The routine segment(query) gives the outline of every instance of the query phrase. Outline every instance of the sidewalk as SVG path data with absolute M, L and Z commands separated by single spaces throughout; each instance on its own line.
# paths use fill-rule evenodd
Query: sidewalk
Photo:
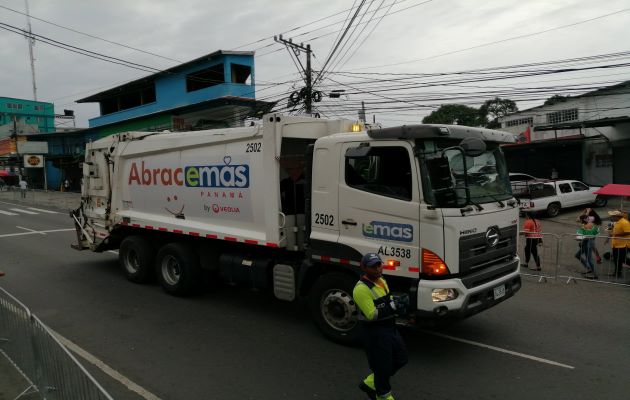
M 0 201 L 13 201 L 22 202 L 34 206 L 51 207 L 66 211 L 74 210 L 80 206 L 81 194 L 77 192 L 64 192 L 54 191 L 32 190 L 28 190 L 26 194 L 26 198 L 22 198 L 20 190 L 14 190 L 4 191 L 0 191 Z
M 0 400 L 13 400 L 25 390 L 30 386 L 25 379 L 15 368 L 12 363 L 8 360 L 4 354 L 0 353 Z M 35 399 L 34 395 L 19 397 L 24 400 L 31 399 Z

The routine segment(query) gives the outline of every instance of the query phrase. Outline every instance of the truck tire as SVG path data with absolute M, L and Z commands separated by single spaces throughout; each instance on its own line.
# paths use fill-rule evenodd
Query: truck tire
M 314 321 L 321 332 L 329 339 L 335 342 L 346 345 L 356 345 L 358 341 L 358 316 L 359 310 L 352 297 L 352 291 L 358 279 L 348 274 L 335 272 L 323 275 L 314 283 L 309 295 L 309 304 Z
M 607 199 L 601 196 L 596 196 L 596 198 L 594 204 L 595 207 L 603 207 L 607 205 Z
M 559 203 L 552 203 L 548 205 L 546 212 L 547 216 L 552 217 L 554 217 L 558 215 L 560 211 L 561 207 Z
M 146 237 L 138 236 L 129 236 L 124 239 L 121 244 L 119 250 L 119 262 L 128 280 L 135 283 L 145 283 L 152 278 L 155 253 L 155 249 Z
M 172 295 L 179 296 L 187 296 L 196 293 L 199 288 L 202 281 L 202 270 L 200 266 L 198 255 L 194 250 L 192 246 L 180 243 L 170 243 L 162 247 L 159 251 L 156 258 L 156 273 L 161 285 L 166 292 Z

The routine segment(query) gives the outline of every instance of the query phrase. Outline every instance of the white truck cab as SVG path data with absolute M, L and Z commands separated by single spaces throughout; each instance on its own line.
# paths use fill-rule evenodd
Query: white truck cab
M 518 213 L 517 203 L 512 197 L 504 157 L 498 144 L 511 141 L 511 136 L 501 132 L 455 126 L 418 125 L 395 128 L 375 129 L 355 134 L 330 135 L 317 141 L 313 157 L 313 167 L 311 251 L 318 260 L 348 260 L 355 263 L 365 252 L 376 252 L 383 258 L 388 281 L 393 281 L 396 289 L 411 293 L 417 317 L 435 319 L 466 317 L 489 307 L 514 294 L 521 287 L 516 254 Z M 486 147 L 467 155 L 460 142 L 474 138 Z M 339 246 L 329 246 L 335 240 Z

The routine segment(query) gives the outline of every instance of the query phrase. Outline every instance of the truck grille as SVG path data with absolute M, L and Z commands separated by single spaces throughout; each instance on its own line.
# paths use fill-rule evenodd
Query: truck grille
M 517 226 L 515 225 L 500 229 L 500 237 L 499 241 L 495 247 L 491 247 L 487 244 L 485 233 L 464 236 L 460 237 L 459 243 L 460 249 L 460 275 L 465 275 L 479 271 L 500 263 L 504 263 L 514 258 L 516 253 L 517 231 Z

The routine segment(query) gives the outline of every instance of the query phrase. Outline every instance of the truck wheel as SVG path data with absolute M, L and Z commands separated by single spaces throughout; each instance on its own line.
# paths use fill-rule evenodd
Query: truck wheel
M 155 250 L 149 241 L 145 238 L 141 236 L 129 236 L 124 239 L 121 244 L 119 250 L 119 262 L 128 280 L 135 283 L 145 283 L 152 277 L 154 260 L 154 256 Z
M 554 217 L 558 215 L 560 211 L 561 207 L 560 204 L 556 203 L 553 203 L 548 205 L 547 210 L 546 212 L 549 217 Z
M 359 310 L 352 297 L 352 292 L 357 279 L 347 274 L 339 273 L 331 273 L 322 276 L 317 280 L 311 290 L 309 297 L 309 303 L 312 315 L 317 326 L 325 336 L 335 342 L 346 345 L 358 344 L 358 316 Z
M 158 253 L 156 265 L 157 269 L 156 273 L 163 288 L 167 293 L 177 296 L 187 296 L 195 293 L 199 287 L 202 280 L 202 272 L 197 255 L 192 247 L 181 243 L 171 243 L 162 247 Z
M 597 207 L 602 207 L 606 206 L 607 202 L 607 199 L 601 196 L 596 196 L 596 198 L 594 204 Z

